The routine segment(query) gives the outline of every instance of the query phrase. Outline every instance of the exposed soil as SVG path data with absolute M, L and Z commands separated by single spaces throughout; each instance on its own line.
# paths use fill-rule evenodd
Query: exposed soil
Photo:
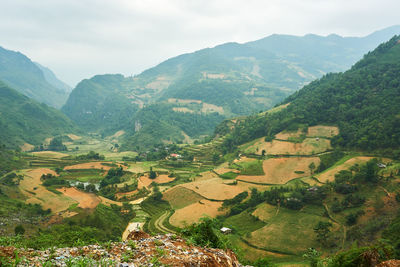
M 58 191 L 69 197 L 73 199 L 79 203 L 78 207 L 85 209 L 92 209 L 96 208 L 99 203 L 101 203 L 101 199 L 99 197 L 92 193 L 83 192 L 75 188 L 76 187 L 73 187 L 69 188 L 60 188 L 56 190 Z

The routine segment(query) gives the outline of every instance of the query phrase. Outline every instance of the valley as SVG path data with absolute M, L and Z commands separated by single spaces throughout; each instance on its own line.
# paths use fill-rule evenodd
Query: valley
M 119 74 L 98 75 L 80 82 L 72 91 L 64 106 L 58 110 L 25 95 L 8 83 L 0 82 L 0 248 L 13 247 L 14 255 L 5 257 L 0 250 L 0 265 L 17 262 L 19 249 L 53 250 L 66 247 L 102 246 L 110 251 L 112 246 L 128 246 L 132 252 L 136 245 L 131 235 L 147 236 L 155 250 L 154 263 L 167 258 L 160 239 L 172 241 L 185 239 L 181 245 L 225 249 L 242 263 L 257 266 L 364 266 L 365 261 L 381 262 L 400 257 L 399 215 L 400 205 L 400 37 L 396 35 L 367 54 L 345 72 L 320 74 L 347 67 L 353 46 L 369 47 L 371 37 L 351 39 L 308 35 L 303 37 L 275 36 L 244 44 L 229 43 L 172 58 L 136 76 L 125 77 Z M 318 62 L 310 53 L 310 41 L 324 50 L 334 42 L 342 57 L 321 57 Z M 135 252 L 117 253 L 120 260 L 139 260 Z M 47 70 L 42 67 L 43 75 L 66 90 Z M 276 44 L 282 37 L 285 41 L 278 50 Z M 47 260 L 54 263 L 55 255 Z

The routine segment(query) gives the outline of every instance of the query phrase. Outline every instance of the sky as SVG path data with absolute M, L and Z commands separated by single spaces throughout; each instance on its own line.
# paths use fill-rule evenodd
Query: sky
M 10 50 L 18 51 L 26 55 L 31 59 L 51 69 L 59 78 L 73 87 L 80 81 L 98 74 L 111 73 L 121 73 L 125 75 L 134 75 L 154 66 L 171 57 L 228 42 L 237 42 L 242 43 L 259 39 L 275 33 L 282 34 L 304 35 L 308 33 L 327 35 L 334 33 L 344 36 L 365 36 L 377 30 L 400 23 L 398 12 L 400 8 L 400 0 L 163 0 L 0 0 L 0 46 Z

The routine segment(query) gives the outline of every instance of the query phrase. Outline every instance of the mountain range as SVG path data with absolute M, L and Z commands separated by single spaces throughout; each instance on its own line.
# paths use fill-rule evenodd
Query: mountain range
M 321 36 L 308 34 L 302 37 L 285 35 L 272 35 L 257 41 L 242 44 L 228 43 L 171 58 L 152 68 L 134 77 L 125 77 L 121 75 L 99 75 L 78 84 L 61 110 L 86 131 L 98 132 L 107 135 L 122 129 L 126 132 L 125 137 L 132 143 L 142 140 L 154 130 L 158 131 L 154 139 L 145 143 L 154 143 L 175 140 L 184 140 L 186 136 L 197 138 L 205 134 L 210 134 L 215 125 L 224 118 L 255 113 L 270 108 L 311 81 L 327 73 L 346 70 L 366 53 L 374 48 L 380 43 L 387 40 L 400 31 L 400 26 L 394 26 L 363 37 L 342 37 L 337 35 Z M 193 134 L 187 132 L 175 121 L 182 116 L 192 117 L 196 115 L 204 122 L 194 129 Z M 152 120 L 151 132 L 146 126 L 138 130 L 137 125 L 145 126 L 148 122 L 140 118 L 145 111 L 144 107 L 149 107 L 152 111 L 162 104 L 164 112 L 158 114 L 156 120 Z M 164 118 L 167 113 L 169 119 Z

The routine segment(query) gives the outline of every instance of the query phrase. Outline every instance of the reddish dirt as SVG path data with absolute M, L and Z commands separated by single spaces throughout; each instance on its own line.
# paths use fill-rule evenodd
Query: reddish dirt
M 69 197 L 73 199 L 79 203 L 78 207 L 85 209 L 93 209 L 97 207 L 97 206 L 101 201 L 101 199 L 94 194 L 80 191 L 74 187 L 70 187 L 72 188 L 60 188 L 56 190 L 58 191 Z

